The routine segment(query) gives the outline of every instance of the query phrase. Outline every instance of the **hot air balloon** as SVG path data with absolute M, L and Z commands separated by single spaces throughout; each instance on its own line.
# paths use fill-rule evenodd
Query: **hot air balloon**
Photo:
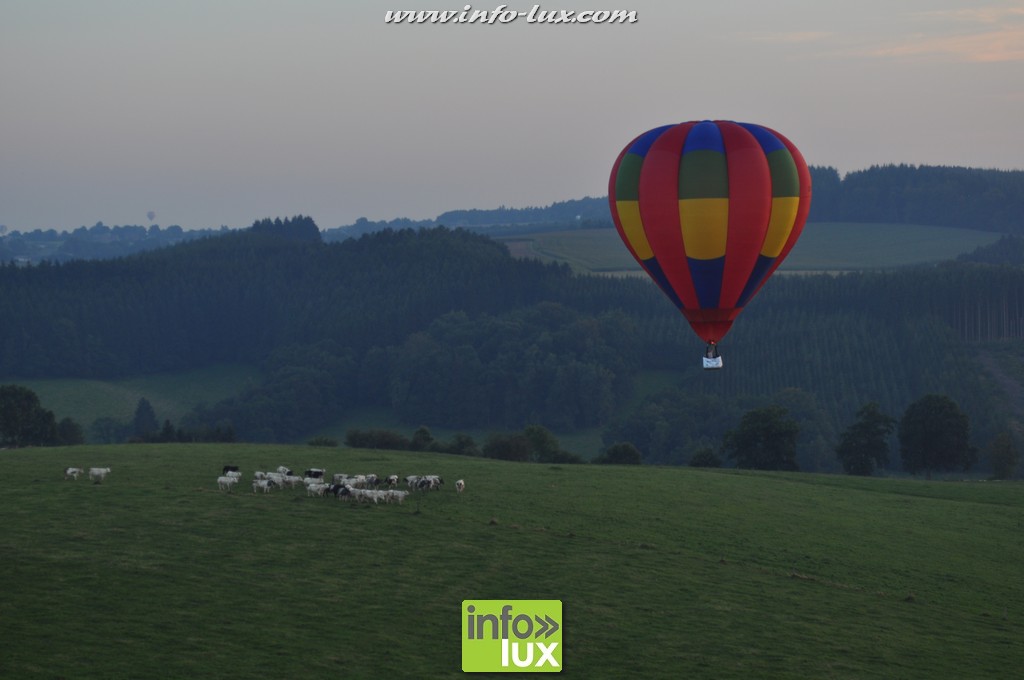
M 803 229 L 810 206 L 811 186 L 809 171 L 800 152 L 787 138 L 769 128 L 754 124 L 704 120 L 657 127 L 638 136 L 621 151 L 612 169 L 609 184 L 609 201 L 616 229 L 632 255 L 685 317 L 696 334 L 708 344 L 702 361 L 706 369 L 722 367 L 718 346 L 741 311 L 789 253 Z

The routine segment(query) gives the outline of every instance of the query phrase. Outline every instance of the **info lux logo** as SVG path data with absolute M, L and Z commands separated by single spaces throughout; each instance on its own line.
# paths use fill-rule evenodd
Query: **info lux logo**
M 562 604 L 560 600 L 464 600 L 462 604 L 462 671 L 467 672 L 560 672 L 562 668 Z

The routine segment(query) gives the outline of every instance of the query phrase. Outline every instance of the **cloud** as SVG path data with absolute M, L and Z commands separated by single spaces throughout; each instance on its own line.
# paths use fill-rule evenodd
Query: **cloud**
M 907 37 L 901 44 L 879 47 L 870 52 L 871 56 L 888 57 L 928 57 L 932 56 L 945 57 L 958 61 L 981 63 L 1024 61 L 1024 27 L 1008 27 L 995 30 L 969 34 L 931 37 L 919 34 Z
M 910 34 L 893 43 L 873 48 L 867 52 L 870 56 L 900 58 L 925 57 L 937 57 L 961 62 L 984 63 L 1024 61 L 1024 6 L 1018 7 L 984 7 L 928 11 L 913 15 L 913 19 L 939 24 L 938 31 Z
M 966 8 L 954 10 L 935 10 L 918 13 L 918 15 L 925 18 L 933 18 L 941 20 L 949 20 L 961 22 L 994 24 L 1006 20 L 1012 20 L 1018 17 L 1024 18 L 1024 7 L 979 7 L 977 8 Z

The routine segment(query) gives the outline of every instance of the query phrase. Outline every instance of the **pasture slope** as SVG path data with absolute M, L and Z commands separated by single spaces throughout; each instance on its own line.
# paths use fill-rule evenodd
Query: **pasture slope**
M 901 267 L 951 260 L 962 254 L 997 241 L 1001 234 L 974 230 L 920 225 L 822 222 L 807 224 L 797 244 L 781 267 L 780 272 L 852 271 Z M 513 256 L 568 263 L 577 272 L 631 274 L 642 275 L 642 271 L 631 256 L 614 229 L 583 229 L 570 231 L 543 232 L 496 239 L 505 242 Z
M 578 678 L 924 678 L 1018 678 L 1024 659 L 1024 484 L 926 481 L 665 468 L 531 465 L 434 454 L 284 446 L 178 444 L 102 446 L 4 451 L 0 513 L 0 678 L 459 678 L 460 672 L 460 604 L 463 599 L 561 599 L 564 607 L 564 676 Z M 255 496 L 246 485 L 253 471 L 284 465 L 351 473 L 441 474 L 446 488 L 409 498 L 404 505 L 371 506 L 307 497 L 302 489 Z M 62 480 L 67 465 L 112 467 L 104 484 Z M 218 492 L 215 480 L 225 463 L 241 465 L 246 483 L 233 493 Z M 462 497 L 451 488 L 460 476 L 468 482 Z
M 18 384 L 29 388 L 39 396 L 43 407 L 53 411 L 58 420 L 69 416 L 87 430 L 97 418 L 109 417 L 123 423 L 131 423 L 140 398 L 145 398 L 150 402 L 161 424 L 168 419 L 176 424 L 199 403 L 211 404 L 234 395 L 247 386 L 262 379 L 257 367 L 235 364 L 218 364 L 199 369 L 170 373 L 155 374 L 118 379 L 24 379 L 9 376 L 0 380 L 0 384 Z

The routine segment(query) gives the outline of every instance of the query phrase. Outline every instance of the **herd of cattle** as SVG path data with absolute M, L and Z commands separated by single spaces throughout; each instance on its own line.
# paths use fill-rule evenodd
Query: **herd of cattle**
M 269 493 L 276 489 L 304 487 L 308 496 L 333 496 L 340 500 L 380 503 L 402 503 L 411 491 L 427 491 L 440 489 L 445 482 L 439 475 L 412 475 L 405 477 L 405 489 L 399 489 L 400 479 L 396 473 L 383 478 L 375 474 L 349 475 L 345 473 L 334 473 L 329 482 L 324 468 L 308 468 L 299 476 L 286 466 L 280 466 L 274 471 L 254 471 L 251 483 L 253 493 Z M 237 465 L 225 465 L 217 480 L 218 490 L 231 492 L 240 481 L 242 476 Z M 455 482 L 455 490 L 460 493 L 465 489 L 464 479 Z
M 406 488 L 398 488 L 399 482 L 397 473 L 384 477 L 374 474 L 360 474 L 350 475 L 343 472 L 334 473 L 329 483 L 325 468 L 308 468 L 300 476 L 284 465 L 272 472 L 254 471 L 252 482 L 253 493 L 261 492 L 267 495 L 276 488 L 293 488 L 304 486 L 307 496 L 332 496 L 339 500 L 375 503 L 401 503 L 413 491 L 427 492 L 439 489 L 445 481 L 437 474 L 418 475 L 414 474 L 406 477 Z M 241 481 L 242 475 L 237 465 L 225 465 L 217 479 L 217 486 L 220 491 L 229 492 Z M 461 494 L 466 487 L 466 482 L 460 478 L 455 484 L 456 491 Z
M 325 468 L 309 468 L 299 476 L 289 468 L 283 465 L 273 472 L 253 471 L 252 487 L 254 495 L 258 492 L 268 494 L 276 488 L 293 488 L 304 486 L 307 496 L 333 496 L 338 500 L 374 503 L 402 503 L 410 493 L 436 491 L 444 484 L 444 480 L 437 474 L 412 474 L 400 481 L 396 473 L 383 477 L 373 474 L 361 474 L 349 475 L 342 472 L 335 473 L 328 482 Z M 223 492 L 232 492 L 243 478 L 238 465 L 225 465 L 217 478 L 217 489 Z M 96 484 L 101 483 L 111 471 L 110 467 L 102 468 L 89 468 L 89 479 Z M 65 469 L 65 479 L 76 479 L 86 471 L 82 468 L 70 467 Z M 461 495 L 466 489 L 466 480 L 456 479 L 455 490 Z M 403 480 L 405 488 L 397 488 Z
M 253 493 L 269 493 L 275 489 L 304 487 L 308 496 L 333 496 L 340 500 L 380 503 L 402 503 L 411 492 L 438 490 L 444 485 L 444 479 L 438 475 L 410 475 L 401 480 L 396 473 L 382 478 L 375 474 L 350 475 L 336 472 L 328 483 L 325 470 L 321 468 L 309 468 L 300 476 L 285 466 L 279 466 L 276 471 L 254 471 L 251 483 Z M 242 476 L 238 466 L 226 464 L 217 480 L 218 490 L 230 492 L 239 484 Z M 88 477 L 95 484 L 100 484 L 112 470 L 108 467 L 92 467 L 88 469 Z M 76 480 L 86 471 L 82 468 L 66 467 L 63 478 Z M 460 479 L 455 482 L 455 491 L 461 494 L 465 488 L 465 481 Z M 406 488 L 398 488 L 403 481 Z

